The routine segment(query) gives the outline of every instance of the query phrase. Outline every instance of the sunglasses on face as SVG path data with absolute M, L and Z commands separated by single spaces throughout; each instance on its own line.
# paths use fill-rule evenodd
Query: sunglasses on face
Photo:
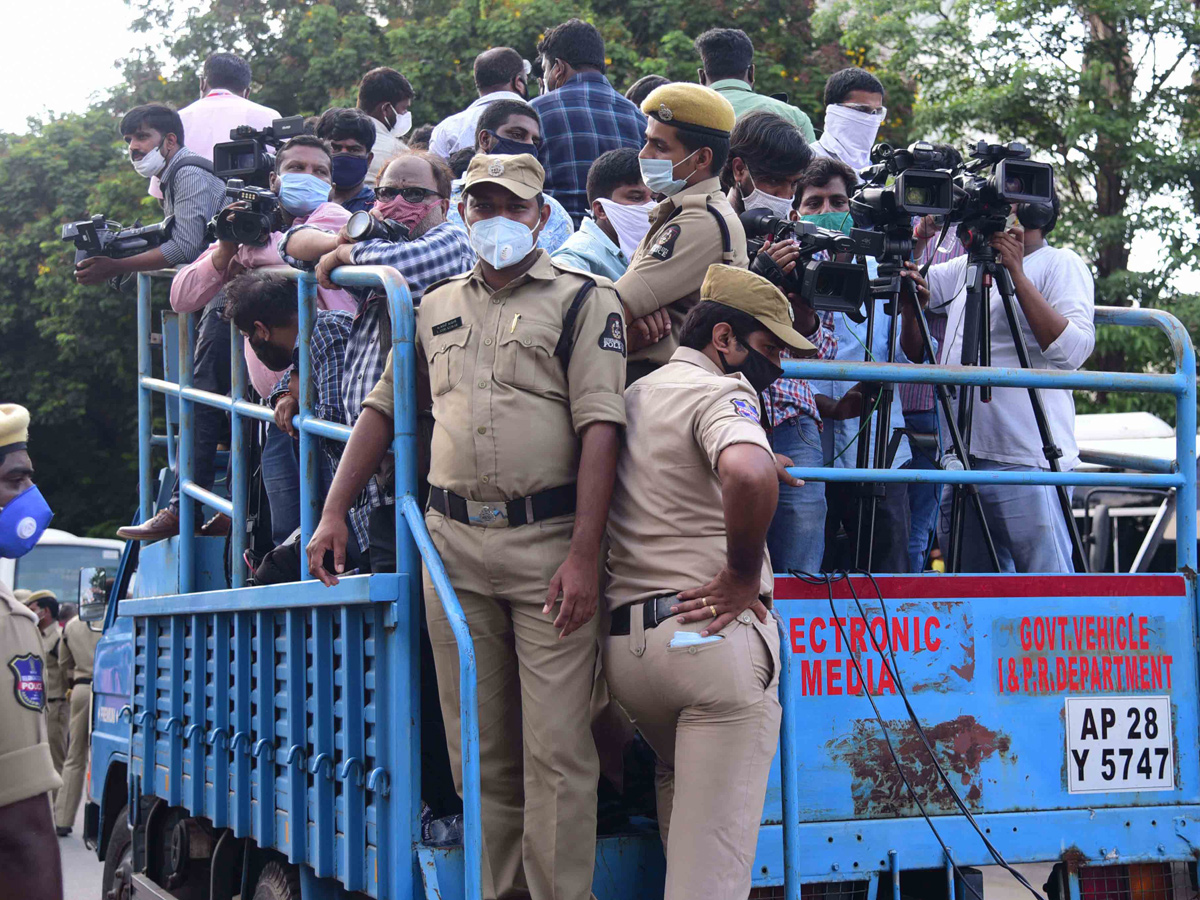
M 841 106 L 862 113 L 878 117 L 881 117 L 884 113 L 886 108 L 859 103 L 842 103 Z
M 377 187 L 375 191 L 377 198 L 387 202 L 393 200 L 398 196 L 410 203 L 420 203 L 428 196 L 432 195 L 444 199 L 437 191 L 419 187 Z

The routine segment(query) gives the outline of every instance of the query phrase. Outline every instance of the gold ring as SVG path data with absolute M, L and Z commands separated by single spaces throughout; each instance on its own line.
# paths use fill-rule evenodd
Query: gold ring
M 711 613 L 711 617 L 715 619 L 718 615 L 715 605 L 710 604 L 708 607 Z

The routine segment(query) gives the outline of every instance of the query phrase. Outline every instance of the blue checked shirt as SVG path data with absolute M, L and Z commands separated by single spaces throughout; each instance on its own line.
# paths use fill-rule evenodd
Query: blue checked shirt
M 625 147 L 640 150 L 645 142 L 646 118 L 633 103 L 614 90 L 607 78 L 599 72 L 582 72 L 574 75 L 557 89 L 534 98 L 530 103 L 541 118 L 543 140 L 538 157 L 545 170 L 545 190 L 566 207 L 577 229 L 589 207 L 586 192 L 587 175 L 592 163 L 604 152 Z

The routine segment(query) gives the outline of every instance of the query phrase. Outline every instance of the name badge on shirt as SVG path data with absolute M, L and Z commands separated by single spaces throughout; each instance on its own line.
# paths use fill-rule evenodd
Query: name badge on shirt
M 463 321 L 460 316 L 439 324 L 432 327 L 432 332 L 433 336 L 439 336 L 462 327 Z

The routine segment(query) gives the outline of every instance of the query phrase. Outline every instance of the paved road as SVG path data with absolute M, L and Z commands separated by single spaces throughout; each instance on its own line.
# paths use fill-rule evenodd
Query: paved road
M 102 900 L 100 892 L 103 869 L 103 864 L 97 860 L 95 852 L 85 846 L 82 839 L 83 825 L 83 805 L 82 803 L 71 835 L 59 839 L 64 878 L 64 900 Z

